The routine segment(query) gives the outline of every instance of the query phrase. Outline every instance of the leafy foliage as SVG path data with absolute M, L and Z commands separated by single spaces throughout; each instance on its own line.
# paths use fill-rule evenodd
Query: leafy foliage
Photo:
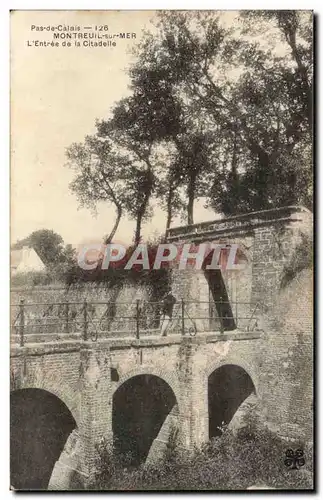
M 109 139 L 105 140 L 101 139 L 98 135 L 86 137 L 83 143 L 74 143 L 66 150 L 67 162 L 67 166 L 75 171 L 75 175 L 74 179 L 70 185 L 70 189 L 75 193 L 81 206 L 85 206 L 95 210 L 97 203 L 108 201 L 114 205 L 116 210 L 116 218 L 115 223 L 110 233 L 105 239 L 106 244 L 111 241 L 118 227 L 122 214 L 122 199 L 125 192 L 121 177 L 124 168 L 128 163 L 128 159 L 114 150 L 113 144 Z
M 293 11 L 253 11 L 237 17 L 238 30 L 228 29 L 214 13 L 171 12 L 159 14 L 159 37 L 147 36 L 138 52 L 138 61 L 131 70 L 132 88 L 150 103 L 150 115 L 145 115 L 142 125 L 151 130 L 156 127 L 151 137 L 155 140 L 173 140 L 180 154 L 180 168 L 186 169 L 186 164 L 194 180 L 186 178 L 188 198 L 199 198 L 200 187 L 194 176 L 194 168 L 200 162 L 191 136 L 197 134 L 212 138 L 206 157 L 202 161 L 200 176 L 205 182 L 202 186 L 210 207 L 228 214 L 296 203 L 311 204 L 311 193 L 307 186 L 311 183 L 312 73 L 312 59 L 311 16 Z M 158 95 L 167 92 L 168 98 L 167 115 L 158 112 Z M 169 127 L 170 119 L 176 119 L 177 127 Z M 261 27 L 262 39 L 257 38 L 257 27 Z M 188 208 L 188 223 L 192 222 L 192 212 Z M 242 36 L 248 30 L 248 38 Z
M 16 274 L 11 277 L 11 282 L 12 286 L 29 286 L 46 285 L 58 281 L 65 281 L 70 272 L 77 267 L 76 256 L 74 248 L 70 244 L 64 245 L 63 238 L 52 230 L 44 229 L 35 231 L 25 238 L 16 242 L 11 248 L 13 250 L 22 249 L 25 245 L 35 250 L 46 266 L 45 271 L 30 271 Z
M 156 270 L 152 269 L 155 258 L 159 239 L 147 242 L 147 250 L 150 269 L 144 270 L 140 264 L 135 264 L 128 270 L 124 268 L 136 248 L 136 244 L 128 247 L 125 257 L 119 261 L 111 264 L 108 269 L 102 269 L 102 261 L 100 261 L 95 269 L 91 270 L 84 270 L 76 263 L 68 268 L 64 274 L 64 280 L 68 286 L 89 282 L 96 283 L 101 286 L 103 285 L 109 288 L 121 288 L 125 285 L 130 284 L 140 284 L 146 286 L 150 294 L 151 300 L 156 300 L 166 292 L 169 287 L 171 276 L 171 270 L 166 263 L 162 264 L 161 269 Z
M 68 152 L 69 163 L 77 172 L 71 187 L 82 204 L 96 206 L 99 201 L 111 202 L 116 210 L 115 224 L 106 240 L 111 242 L 124 213 L 135 221 L 134 243 L 140 242 L 142 224 L 152 216 L 154 199 L 166 212 L 166 232 L 175 215 L 184 215 L 188 224 L 194 223 L 194 203 L 203 197 L 207 207 L 226 215 L 297 204 L 312 208 L 313 189 L 312 162 L 312 134 L 313 26 L 312 13 L 305 11 L 240 11 L 233 20 L 232 13 L 170 11 L 157 13 L 156 32 L 146 33 L 135 52 L 135 61 L 129 70 L 130 96 L 119 101 L 112 109 L 109 118 L 97 122 L 97 133 L 92 137 L 87 137 L 83 145 L 72 145 Z M 226 22 L 227 14 L 232 17 Z
M 12 247 L 12 249 L 21 249 L 25 246 L 31 247 L 35 250 L 46 266 L 53 266 L 60 262 L 64 261 L 66 255 L 70 255 L 71 249 L 64 249 L 63 238 L 52 230 L 42 229 L 33 232 L 27 237 L 15 243 Z
M 125 469 L 122 461 L 113 455 L 113 447 L 110 443 L 102 442 L 98 450 L 98 457 L 96 465 L 96 474 L 92 488 L 99 490 L 164 490 L 168 491 L 177 490 L 244 490 L 253 485 L 258 485 L 278 489 L 312 489 L 312 444 L 289 442 L 277 436 L 268 430 L 250 423 L 235 434 L 227 428 L 220 438 L 213 439 L 201 450 L 186 454 L 178 449 L 168 454 L 164 462 L 153 465 L 143 465 L 137 468 Z M 284 465 L 285 451 L 296 446 L 304 449 L 306 460 L 305 467 L 298 470 L 290 470 Z

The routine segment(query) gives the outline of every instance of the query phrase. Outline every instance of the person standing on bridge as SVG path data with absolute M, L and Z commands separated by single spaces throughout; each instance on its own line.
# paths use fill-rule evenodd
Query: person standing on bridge
M 162 308 L 161 313 L 162 311 L 161 332 L 160 336 L 166 336 L 167 334 L 167 329 L 168 329 L 172 319 L 173 312 L 174 306 L 177 301 L 173 294 L 171 293 L 171 289 L 169 289 L 162 299 Z

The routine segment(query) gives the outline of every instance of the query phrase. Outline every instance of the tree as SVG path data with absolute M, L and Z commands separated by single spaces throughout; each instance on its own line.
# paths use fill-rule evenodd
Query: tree
M 308 121 L 306 125 L 311 132 L 313 117 L 312 109 L 313 51 L 313 16 L 311 12 L 291 10 L 282 10 L 274 11 L 247 11 L 242 14 L 243 18 L 247 20 L 247 27 L 248 31 L 252 26 L 255 31 L 255 26 L 259 26 L 256 32 L 263 28 L 267 24 L 267 32 L 269 23 L 272 21 L 279 34 L 279 41 L 287 44 L 289 51 L 289 55 L 292 65 L 286 65 L 283 60 L 277 61 L 281 63 L 281 74 L 288 88 L 289 95 L 291 99 L 291 104 L 300 106 L 302 113 L 299 119 Z
M 97 131 L 95 135 L 86 137 L 83 143 L 73 144 L 67 149 L 68 166 L 74 170 L 76 174 L 74 179 L 70 185 L 71 190 L 76 194 L 81 206 L 85 206 L 96 210 L 99 202 L 110 202 L 115 206 L 116 214 L 114 226 L 110 232 L 104 239 L 105 244 L 111 242 L 118 228 L 123 213 L 127 213 L 136 220 L 134 240 L 137 244 L 140 240 L 142 223 L 149 215 L 149 202 L 155 186 L 155 179 L 151 162 L 151 145 L 140 136 L 136 135 L 133 113 L 134 108 L 133 103 L 124 98 L 113 108 L 111 119 L 96 122 Z
M 131 218 L 135 219 L 134 243 L 137 244 L 141 241 L 141 237 L 142 223 L 151 216 L 151 210 L 149 210 L 149 202 L 153 192 L 155 184 L 154 174 L 150 165 L 147 169 L 142 169 L 141 166 L 134 164 L 127 171 L 127 175 L 123 177 L 125 189 L 129 195 L 125 201 L 125 208 L 130 217 Z
M 108 120 L 103 120 L 98 123 L 98 135 L 105 140 L 108 136 L 112 139 L 127 160 L 122 170 L 119 174 L 119 178 L 122 183 L 123 188 L 121 198 L 125 209 L 132 219 L 133 217 L 136 222 L 134 238 L 135 245 L 139 243 L 141 238 L 141 230 L 143 221 L 148 218 L 151 212 L 149 210 L 149 203 L 155 189 L 156 179 L 154 172 L 153 157 L 153 143 L 151 139 L 139 125 L 142 110 L 140 98 L 134 96 L 124 99 L 117 103 L 112 112 L 112 117 Z
M 195 200 L 205 195 L 207 188 L 208 178 L 214 166 L 212 155 L 213 153 L 213 143 L 212 138 L 208 132 L 201 130 L 196 132 L 193 128 L 193 133 L 187 132 L 181 141 L 178 141 L 179 156 L 177 166 L 178 170 L 181 174 L 185 181 L 187 202 L 186 206 L 187 220 L 187 224 L 194 224 L 193 212 Z
M 73 144 L 68 150 L 68 162 L 77 174 L 70 187 L 77 195 L 81 204 L 95 208 L 100 201 L 110 201 L 116 208 L 115 224 L 105 241 L 111 241 L 118 227 L 122 214 L 126 213 L 135 220 L 134 243 L 140 242 L 142 225 L 151 215 L 153 197 L 166 211 L 166 231 L 170 227 L 174 212 L 185 212 L 188 225 L 194 222 L 194 202 L 204 196 L 208 206 L 227 215 L 296 203 L 312 207 L 312 33 L 311 14 L 295 11 L 249 11 L 238 14 L 234 28 L 228 28 L 223 21 L 224 13 L 175 11 L 158 13 L 158 34 L 146 34 L 137 53 L 137 60 L 129 70 L 131 95 L 116 104 L 108 119 L 98 121 L 96 135 L 86 138 L 83 144 Z
M 66 150 L 67 160 L 67 166 L 74 170 L 75 174 L 75 179 L 70 183 L 70 188 L 76 195 L 81 206 L 85 206 L 95 210 L 99 202 L 109 202 L 115 206 L 116 212 L 115 222 L 109 234 L 104 239 L 105 244 L 111 242 L 116 232 L 122 216 L 123 208 L 123 201 L 125 197 L 124 186 L 122 179 L 123 169 L 129 165 L 129 159 L 117 151 L 113 142 L 108 137 L 104 138 L 98 133 L 95 136 L 86 136 L 84 143 L 74 143 Z M 98 132 L 101 125 L 97 124 Z
M 160 144 L 158 151 L 158 156 L 156 176 L 156 185 L 155 196 L 159 205 L 166 213 L 166 221 L 164 238 L 166 238 L 168 229 L 170 228 L 174 214 L 181 214 L 185 209 L 185 201 L 183 198 L 181 191 L 185 181 L 182 168 L 179 168 L 179 155 L 175 146 L 171 143 L 163 141 Z
M 308 154 L 311 141 L 312 100 L 312 32 L 311 19 L 295 11 L 250 13 L 237 19 L 241 27 L 237 34 L 223 25 L 220 17 L 210 13 L 163 12 L 159 16 L 159 36 L 147 35 L 139 50 L 138 60 L 131 70 L 132 87 L 149 105 L 147 114 L 139 121 L 147 131 L 149 127 L 157 140 L 168 138 L 174 140 L 184 158 L 191 158 L 191 165 L 196 161 L 196 153 L 191 140 L 183 141 L 185 133 L 196 134 L 203 122 L 203 135 L 208 134 L 213 138 L 213 148 L 208 148 L 213 160 L 208 162 L 214 166 L 204 171 L 212 188 L 207 193 L 210 206 L 225 213 L 232 213 L 267 208 L 281 204 L 300 202 L 308 204 L 309 199 L 307 186 L 311 178 L 311 161 L 305 166 L 297 165 L 293 159 L 294 153 L 302 143 L 306 151 L 304 162 L 312 156 Z M 252 15 L 259 21 L 263 21 L 265 26 L 262 30 L 266 46 L 262 42 L 243 38 L 243 31 L 250 28 L 249 20 Z M 167 96 L 167 104 L 161 110 L 158 95 Z M 195 184 L 193 178 L 190 189 L 188 181 L 188 213 L 192 204 L 189 194 Z M 282 47 L 282 35 L 285 43 L 284 53 L 277 54 L 277 46 Z M 270 42 L 276 38 L 277 42 L 270 48 Z M 298 178 L 306 179 L 305 184 L 298 182 Z M 193 220 L 189 213 L 188 221 Z
M 180 213 L 185 209 L 185 204 L 179 192 L 179 188 L 183 183 L 183 176 L 176 168 L 176 164 L 169 168 L 166 173 L 166 180 L 159 183 L 156 191 L 156 195 L 159 200 L 160 205 L 165 209 L 166 213 L 165 238 L 166 239 L 168 230 L 171 226 L 173 220 L 173 216 L 174 212 Z
M 207 159 L 208 139 L 200 118 L 194 111 L 194 107 L 186 105 L 182 95 L 174 93 L 173 82 L 169 76 L 171 69 L 171 63 L 165 60 L 164 48 L 162 42 L 159 47 L 154 41 L 153 37 L 148 35 L 147 39 L 142 46 L 137 62 L 131 69 L 130 73 L 133 93 L 140 102 L 140 117 L 136 124 L 140 131 L 140 135 L 146 137 L 151 143 L 160 144 L 167 148 L 176 147 L 172 154 L 172 165 L 165 166 L 164 171 L 166 175 L 161 176 L 164 184 L 159 183 L 156 190 L 157 195 L 161 197 L 162 204 L 167 210 L 166 230 L 169 226 L 172 219 L 172 206 L 181 211 L 186 204 L 187 220 L 188 225 L 193 223 L 193 210 L 194 202 L 201 194 L 200 183 L 209 166 Z M 186 202 L 178 192 L 184 189 Z
M 45 229 L 41 229 L 33 232 L 27 237 L 13 245 L 12 249 L 21 249 L 25 246 L 33 248 L 42 260 L 46 266 L 53 266 L 61 262 L 64 258 L 64 253 L 63 238 L 58 234 L 52 230 Z

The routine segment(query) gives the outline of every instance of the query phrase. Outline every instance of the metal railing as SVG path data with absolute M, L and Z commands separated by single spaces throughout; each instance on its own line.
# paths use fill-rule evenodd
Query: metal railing
M 22 346 L 33 337 L 37 339 L 33 341 L 39 341 L 39 337 L 52 334 L 79 335 L 85 340 L 95 340 L 99 337 L 115 337 L 134 336 L 138 339 L 142 336 L 154 334 L 159 335 L 164 318 L 163 311 L 163 302 L 138 300 L 131 302 L 90 302 L 86 300 L 79 302 L 28 303 L 22 298 L 19 304 L 11 304 L 11 333 L 14 338 Z M 193 336 L 200 332 L 223 332 L 238 329 L 249 331 L 257 328 L 259 316 L 261 310 L 260 303 L 219 301 L 187 301 L 182 299 L 174 305 L 173 312 L 166 332 Z

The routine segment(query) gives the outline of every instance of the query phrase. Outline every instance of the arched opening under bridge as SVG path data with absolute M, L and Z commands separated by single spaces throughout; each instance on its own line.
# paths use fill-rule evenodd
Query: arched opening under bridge
M 56 461 L 58 460 L 69 435 L 77 425 L 68 407 L 56 396 L 45 390 L 33 388 L 29 388 L 11 392 L 10 403 L 10 463 L 11 485 L 18 490 L 26 490 L 35 489 L 46 490 Z
M 157 376 L 153 375 L 137 375 L 124 382 L 115 392 L 113 398 L 113 427 L 114 445 L 115 453 L 128 465 L 137 465 L 145 461 L 152 445 L 167 417 L 176 404 L 176 398 L 172 389 L 164 380 Z
M 222 428 L 229 424 L 238 409 L 248 396 L 255 392 L 255 388 L 250 376 L 244 369 L 237 365 L 227 364 L 216 369 L 209 375 L 208 382 L 208 398 L 209 420 L 209 438 L 222 435 Z

